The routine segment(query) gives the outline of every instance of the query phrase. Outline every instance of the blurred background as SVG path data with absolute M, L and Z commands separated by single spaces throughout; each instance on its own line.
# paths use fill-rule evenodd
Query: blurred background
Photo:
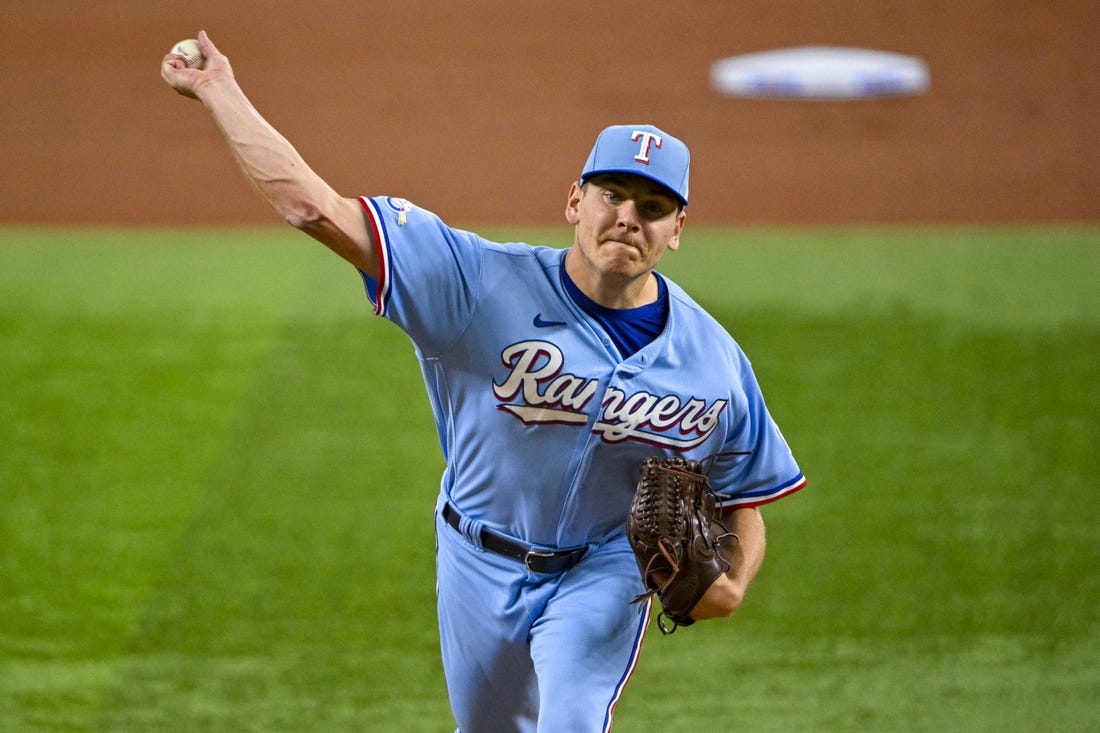
M 372 317 L 357 274 L 277 219 L 245 183 L 207 114 L 161 82 L 160 59 L 175 42 L 206 28 L 258 108 L 341 193 L 399 195 L 494 240 L 569 245 L 563 201 L 599 130 L 610 123 L 651 122 L 686 140 L 693 153 L 690 217 L 683 248 L 661 265 L 743 345 L 810 487 L 768 509 L 769 557 L 735 620 L 647 638 L 642 661 L 615 713 L 616 731 L 669 731 L 670 709 L 686 731 L 918 733 L 1094 730 L 1100 715 L 1100 513 L 1096 499 L 1100 429 L 1100 150 L 1098 146 L 1100 2 L 1076 0 L 1041 3 L 764 0 L 447 2 L 0 0 L 0 544 L 0 731 L 453 731 L 438 654 L 431 515 L 443 463 L 412 344 L 399 330 Z M 806 45 L 871 48 L 924 59 L 932 86 L 917 96 L 830 102 L 722 97 L 710 88 L 710 66 L 720 58 Z
M 201 224 L 270 223 L 271 215 L 241 180 L 212 125 L 196 104 L 178 98 L 159 80 L 159 59 L 175 42 L 204 28 L 232 61 L 240 81 L 262 113 L 297 145 L 308 161 L 343 193 L 402 195 L 454 222 L 560 223 L 564 197 L 598 130 L 609 123 L 652 122 L 685 139 L 693 150 L 693 223 L 963 223 L 1095 221 L 1100 214 L 1100 147 L 1095 144 L 1100 85 L 1097 45 L 1100 5 L 1090 0 L 1006 4 L 992 0 L 901 2 L 650 1 L 442 2 L 365 3 L 195 0 L 184 4 L 120 0 L 18 3 L 4 2 L 0 167 L 0 222 Z M 808 44 L 863 47 L 917 56 L 928 62 L 932 88 L 920 96 L 852 102 L 769 101 L 722 98 L 708 84 L 710 64 L 722 57 Z

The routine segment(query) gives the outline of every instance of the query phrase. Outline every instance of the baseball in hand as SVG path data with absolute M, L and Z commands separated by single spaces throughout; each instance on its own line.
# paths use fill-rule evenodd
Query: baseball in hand
M 187 39 L 179 42 L 171 49 L 171 53 L 179 55 L 183 57 L 188 68 L 202 68 L 205 60 L 199 48 L 197 40 L 193 39 Z

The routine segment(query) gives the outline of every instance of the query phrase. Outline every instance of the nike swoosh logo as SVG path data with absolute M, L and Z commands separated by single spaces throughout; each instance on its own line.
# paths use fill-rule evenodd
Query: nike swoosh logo
M 543 320 L 541 313 L 537 313 L 533 320 L 533 325 L 537 328 L 544 328 L 567 325 L 566 323 L 561 321 L 551 321 Z

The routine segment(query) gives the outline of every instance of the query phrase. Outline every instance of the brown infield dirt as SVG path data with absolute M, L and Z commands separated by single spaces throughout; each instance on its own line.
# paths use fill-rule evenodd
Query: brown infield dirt
M 600 128 L 615 123 L 653 123 L 686 140 L 693 152 L 691 222 L 714 224 L 854 224 L 1090 222 L 1100 221 L 1100 148 L 1096 141 L 1100 98 L 1100 4 L 1093 0 L 1019 4 L 984 0 L 948 2 L 660 2 L 496 0 L 477 2 L 187 2 L 5 2 L 0 69 L 2 149 L 0 224 L 274 224 L 273 215 L 248 187 L 200 104 L 177 96 L 159 78 L 160 58 L 175 41 L 208 29 L 259 110 L 294 143 L 315 169 L 344 194 L 391 194 L 405 197 L 457 224 L 561 224 L 565 195 Z M 851 102 L 752 100 L 721 97 L 709 87 L 709 66 L 721 57 L 802 45 L 854 46 L 920 56 L 930 68 L 931 89 L 918 96 Z

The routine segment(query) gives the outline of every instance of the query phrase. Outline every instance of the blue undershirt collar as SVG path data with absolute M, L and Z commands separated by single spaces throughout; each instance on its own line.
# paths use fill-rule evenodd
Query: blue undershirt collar
M 658 286 L 658 297 L 654 302 L 636 308 L 620 309 L 608 308 L 597 303 L 584 294 L 571 279 L 563 266 L 560 271 L 563 285 L 570 296 L 583 311 L 601 324 L 618 348 L 624 359 L 631 356 L 654 340 L 664 328 L 668 313 L 668 293 L 665 281 L 658 273 L 654 272 Z

